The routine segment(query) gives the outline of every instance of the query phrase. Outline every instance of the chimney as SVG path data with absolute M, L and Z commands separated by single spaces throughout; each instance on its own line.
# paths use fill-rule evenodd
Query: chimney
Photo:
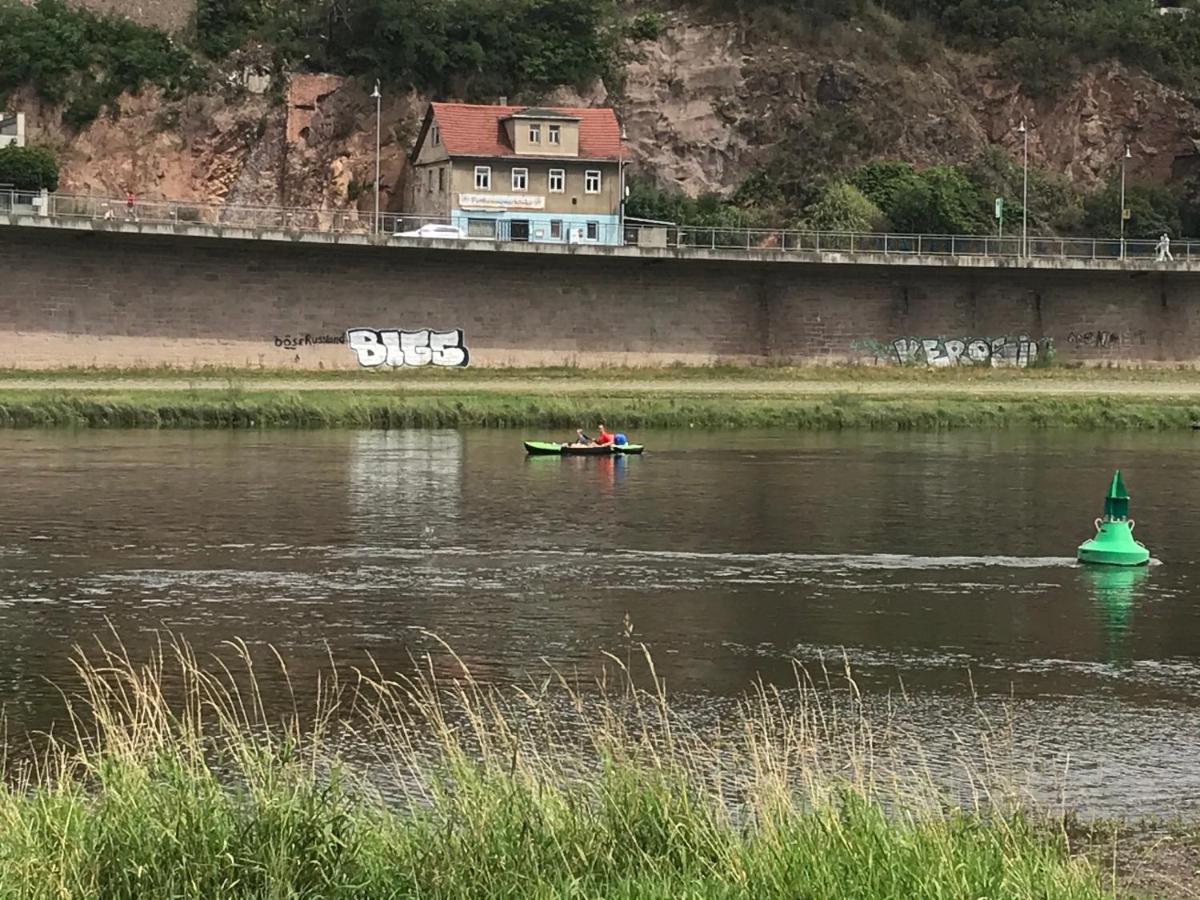
M 500 96 L 498 102 L 498 106 L 508 106 L 508 100 L 507 96 Z

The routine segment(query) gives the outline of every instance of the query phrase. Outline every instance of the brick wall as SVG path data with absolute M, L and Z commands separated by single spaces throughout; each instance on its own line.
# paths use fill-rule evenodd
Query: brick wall
M 350 328 L 463 330 L 473 365 L 790 361 L 815 362 L 893 356 L 892 343 L 900 338 L 989 339 L 1010 336 L 1052 339 L 1062 358 L 1091 360 L 1200 361 L 1200 275 L 1105 273 L 861 266 L 649 261 L 616 258 L 386 249 L 7 229 L 0 231 L 0 364 L 11 367 L 217 365 L 353 369 L 357 357 L 343 344 L 309 342 L 322 336 L 337 340 Z

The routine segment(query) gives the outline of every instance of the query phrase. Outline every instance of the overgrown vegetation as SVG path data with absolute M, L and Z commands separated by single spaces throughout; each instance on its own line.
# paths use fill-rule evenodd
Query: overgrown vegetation
M 1015 806 L 991 766 L 1003 733 L 964 751 L 954 770 L 988 801 L 954 805 L 930 779 L 925 753 L 896 729 L 868 720 L 855 685 L 817 687 L 799 671 L 795 685 L 762 687 L 735 709 L 720 736 L 698 731 L 672 707 L 645 649 L 632 645 L 599 687 L 532 672 L 525 690 L 502 690 L 475 680 L 465 662 L 444 649 L 417 661 L 415 676 L 364 670 L 323 674 L 316 711 L 267 705 L 264 677 L 292 686 L 292 677 L 235 642 L 234 659 L 203 666 L 190 647 L 170 643 L 142 662 L 118 646 L 78 657 L 82 688 L 73 691 L 70 721 L 30 765 L 7 763 L 0 795 L 0 886 L 13 897 L 434 898 L 833 897 L 880 898 L 1047 897 L 1082 900 L 1107 896 L 1102 870 L 1071 854 L 1065 832 Z M 632 670 L 651 672 L 639 688 Z
M 674 190 L 658 188 L 649 179 L 635 180 L 626 209 L 627 215 L 713 228 L 753 227 L 792 228 L 847 232 L 891 231 L 905 233 L 960 235 L 996 234 L 995 201 L 1001 197 L 1007 232 L 1010 236 L 1022 221 L 1023 172 L 1020 164 L 999 147 L 992 147 L 964 165 L 940 165 L 919 169 L 906 162 L 886 160 L 822 171 L 789 149 L 780 152 L 772 163 L 751 174 L 729 199 L 713 193 L 691 199 Z M 1036 235 L 1079 235 L 1112 238 L 1120 233 L 1120 200 L 1119 175 L 1097 191 L 1086 192 L 1059 175 L 1031 167 L 1029 189 L 1029 228 Z M 1189 181 L 1172 187 L 1130 181 L 1126 187 L 1127 239 L 1155 239 L 1164 232 L 1174 235 L 1200 233 L 1200 186 Z
M 1061 397 L 1047 391 L 1025 392 L 1015 383 L 1010 393 L 939 390 L 936 381 L 900 396 L 884 388 L 873 394 L 869 381 L 860 380 L 845 392 L 805 395 L 801 384 L 787 394 L 703 390 L 618 392 L 596 390 L 569 394 L 501 391 L 422 392 L 409 388 L 403 395 L 382 391 L 326 390 L 286 391 L 235 387 L 227 390 L 117 391 L 0 390 L 0 427 L 195 428 L 411 428 L 486 427 L 537 428 L 568 437 L 581 422 L 605 419 L 629 430 L 652 428 L 794 428 L 816 430 L 867 429 L 888 431 L 1004 427 L 1184 430 L 1200 418 L 1200 403 L 1182 399 L 1145 399 L 1129 396 L 1080 395 L 1080 390 Z
M 121 16 L 101 15 L 69 6 L 62 0 L 42 0 L 30 6 L 18 0 L 0 0 L 0 95 L 30 83 L 45 100 L 64 105 L 63 121 L 74 127 L 82 126 L 110 107 L 122 92 L 138 92 L 145 83 L 157 84 L 172 95 L 196 85 L 198 76 L 189 52 L 159 30 L 136 25 Z
M 53 152 L 46 148 L 30 146 L 26 147 L 18 147 L 14 144 L 0 149 L 0 185 L 10 185 L 18 190 L 39 191 L 44 189 L 51 191 L 57 190 L 59 177 L 59 167 L 57 159 Z
M 776 9 L 807 20 L 813 27 L 855 19 L 875 20 L 882 12 L 933 30 L 946 42 L 965 49 L 997 52 L 999 66 L 1019 77 L 1026 92 L 1035 94 L 1055 91 L 1074 77 L 1081 65 L 1114 58 L 1146 70 L 1160 80 L 1194 88 L 1200 81 L 1200 17 L 1198 0 L 1172 0 L 1169 6 L 1190 11 L 1194 15 L 1156 15 L 1149 0 L 894 0 L 737 0 L 732 4 L 701 0 L 684 1 L 719 12 L 732 6 L 744 14 Z
M 563 84 L 581 85 L 595 77 L 613 77 L 625 26 L 611 0 L 319 0 L 299 4 L 277 0 L 200 0 L 197 15 L 198 39 L 204 52 L 217 58 L 252 40 L 264 41 L 292 63 L 346 73 L 381 77 L 390 83 L 468 99 L 490 99 L 502 93 L 513 97 Z M 639 15 L 629 26 L 640 40 L 653 33 L 657 19 Z

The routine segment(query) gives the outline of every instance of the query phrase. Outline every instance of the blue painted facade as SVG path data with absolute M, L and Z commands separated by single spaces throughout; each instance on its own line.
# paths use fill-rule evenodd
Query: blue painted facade
M 622 244 L 621 223 L 618 215 L 548 213 L 543 211 L 486 211 L 456 209 L 451 209 L 451 222 L 469 236 L 490 237 L 502 241 L 525 240 L 537 243 L 575 243 L 597 245 L 618 245 Z M 489 234 L 480 233 L 486 221 L 494 231 Z M 527 230 L 522 228 L 522 223 L 527 226 Z M 514 222 L 518 227 L 514 231 Z

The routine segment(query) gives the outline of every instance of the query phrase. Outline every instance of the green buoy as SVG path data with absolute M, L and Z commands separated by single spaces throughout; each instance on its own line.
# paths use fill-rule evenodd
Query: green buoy
M 1119 566 L 1139 566 L 1149 564 L 1150 553 L 1144 545 L 1134 539 L 1132 535 L 1134 523 L 1128 516 L 1129 499 L 1119 469 L 1113 477 L 1105 502 L 1104 515 L 1095 522 L 1097 532 L 1094 538 L 1083 543 L 1078 549 L 1078 560 L 1084 563 Z

